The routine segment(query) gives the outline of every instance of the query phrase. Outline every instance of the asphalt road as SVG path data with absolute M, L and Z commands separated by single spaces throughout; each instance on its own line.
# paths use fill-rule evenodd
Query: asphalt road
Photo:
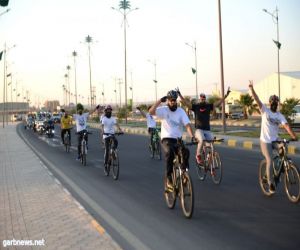
M 190 171 L 193 180 L 195 196 L 195 205 L 194 214 L 191 219 L 185 219 L 178 202 L 173 210 L 167 209 L 163 194 L 163 184 L 164 162 L 150 159 L 149 155 L 146 149 L 147 137 L 138 135 L 126 135 L 118 137 L 120 157 L 120 179 L 116 182 L 110 177 L 103 176 L 103 151 L 99 142 L 99 132 L 95 130 L 89 138 L 89 150 L 86 168 L 76 161 L 76 151 L 74 146 L 69 154 L 65 152 L 60 142 L 58 127 L 55 138 L 49 139 L 44 136 L 39 136 L 31 131 L 24 130 L 22 126 L 18 126 L 18 130 L 35 149 L 41 154 L 53 173 L 73 195 L 98 221 L 124 249 L 148 248 L 153 249 L 280 249 L 299 249 L 300 243 L 300 203 L 295 205 L 289 202 L 281 185 L 274 196 L 270 198 L 263 196 L 258 185 L 258 164 L 262 157 L 258 151 L 248 151 L 223 147 L 217 148 L 222 158 L 224 171 L 224 175 L 221 185 L 215 186 L 209 177 L 203 182 L 198 180 L 193 164 Z M 300 167 L 300 157 L 295 157 L 295 162 Z M 73 134 L 72 141 L 75 146 L 75 135 Z M 192 153 L 196 148 L 191 148 Z

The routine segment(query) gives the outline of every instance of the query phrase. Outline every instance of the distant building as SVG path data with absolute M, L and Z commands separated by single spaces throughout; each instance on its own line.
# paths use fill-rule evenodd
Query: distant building
M 59 109 L 60 104 L 58 100 L 49 101 L 47 100 L 44 105 L 44 106 L 47 111 L 53 111 L 51 112 L 56 111 L 57 111 L 58 107 Z
M 281 102 L 283 102 L 288 98 L 300 98 L 300 71 L 295 71 L 293 72 L 281 72 L 280 77 L 280 96 Z M 267 77 L 261 81 L 254 85 L 254 88 L 261 101 L 264 103 L 268 103 L 269 97 L 274 94 L 278 96 L 278 75 L 279 74 L 275 73 Z

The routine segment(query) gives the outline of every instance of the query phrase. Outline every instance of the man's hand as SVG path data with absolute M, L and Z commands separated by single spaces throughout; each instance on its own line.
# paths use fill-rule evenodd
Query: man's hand
M 228 87 L 227 92 L 225 96 L 227 97 L 230 93 L 231 92 L 230 87 Z
M 298 138 L 296 137 L 294 138 L 292 138 L 291 141 L 298 141 Z
M 140 111 L 142 109 L 139 107 L 139 106 L 135 108 Z
M 96 107 L 97 111 L 100 107 L 100 105 L 97 105 Z
M 179 94 L 177 95 L 181 96 L 181 93 L 178 87 L 176 89 L 175 87 L 175 91 Z
M 161 98 L 160 101 L 162 102 L 166 102 L 167 98 L 167 96 L 165 96 Z
M 191 143 L 195 143 L 196 142 L 196 138 L 193 136 L 192 135 L 191 142 Z
M 249 88 L 252 89 L 253 89 L 253 80 L 249 80 Z

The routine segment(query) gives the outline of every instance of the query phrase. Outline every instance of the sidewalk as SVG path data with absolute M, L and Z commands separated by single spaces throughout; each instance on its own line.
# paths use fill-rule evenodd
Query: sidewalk
M 4 128 L 0 128 L 0 220 L 0 249 L 94 249 L 121 249 L 103 229 L 53 176 L 46 167 L 17 134 L 16 129 L 16 125 L 9 125 Z

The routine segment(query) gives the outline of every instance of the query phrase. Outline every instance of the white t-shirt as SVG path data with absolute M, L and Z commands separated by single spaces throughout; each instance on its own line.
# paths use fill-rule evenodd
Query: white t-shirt
M 262 105 L 261 112 L 262 117 L 261 128 L 260 140 L 266 143 L 270 143 L 278 139 L 279 125 L 282 124 L 282 125 L 287 123 L 287 122 L 284 116 L 279 112 L 273 112 L 268 108 L 264 105 Z
M 156 122 L 153 117 L 153 116 L 148 113 L 146 115 L 147 123 L 147 127 L 150 128 L 155 128 L 156 126 Z
M 89 114 L 90 113 L 83 113 L 82 115 L 76 114 L 73 115 L 73 119 L 74 119 L 76 123 L 76 127 L 78 133 L 79 132 L 86 129 L 87 125 L 87 121 Z
M 178 106 L 175 112 L 171 111 L 168 106 L 165 106 L 157 108 L 156 113 L 157 118 L 158 118 L 162 119 L 161 130 L 161 138 L 172 138 L 176 139 L 182 137 L 183 130 L 183 126 L 185 126 L 190 123 L 190 121 L 187 115 L 183 109 L 179 107 Z
M 101 124 L 104 125 L 104 133 L 108 133 L 113 134 L 115 133 L 115 129 L 114 125 L 115 126 L 117 122 L 116 123 L 116 118 L 114 117 L 106 118 L 108 117 L 104 116 L 103 117 L 101 120 Z M 104 139 L 110 136 L 106 135 L 103 135 L 103 137 Z

